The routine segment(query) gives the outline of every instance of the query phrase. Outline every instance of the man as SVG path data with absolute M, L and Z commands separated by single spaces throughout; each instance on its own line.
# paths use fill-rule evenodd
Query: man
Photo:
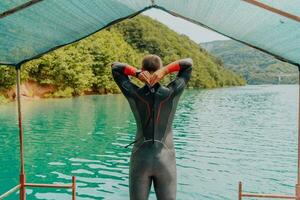
M 176 187 L 177 183 L 175 153 L 173 141 L 172 124 L 178 101 L 191 76 L 192 66 L 192 59 L 186 59 L 180 60 L 163 67 L 160 57 L 153 55 L 147 55 L 142 62 L 142 70 L 138 70 L 130 65 L 123 63 L 113 63 L 112 68 L 112 72 L 114 79 L 129 103 L 137 124 L 137 130 L 133 148 L 130 161 L 130 175 L 129 179 L 130 197 L 131 200 L 147 200 L 149 195 L 152 181 L 153 181 L 156 194 L 158 200 L 176 200 Z M 178 72 L 176 79 L 170 83 L 166 87 L 162 86 L 159 82 L 163 77 L 172 72 Z M 136 77 L 146 84 L 140 88 L 131 82 L 128 76 Z

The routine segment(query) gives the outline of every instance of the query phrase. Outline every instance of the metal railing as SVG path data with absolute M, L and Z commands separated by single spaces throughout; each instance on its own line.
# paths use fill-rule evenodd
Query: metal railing
M 298 145 L 298 157 L 297 162 L 298 160 L 297 173 L 297 183 L 295 187 L 295 195 L 286 195 L 274 194 L 270 194 L 250 193 L 244 193 L 243 191 L 243 187 L 242 182 L 239 182 L 238 191 L 238 200 L 242 200 L 244 198 L 242 197 L 251 198 L 259 198 L 278 199 L 293 199 L 300 200 L 300 64 L 298 67 Z
M 21 200 L 26 199 L 25 194 L 25 189 L 26 187 L 43 188 L 59 188 L 72 189 L 72 200 L 76 200 L 76 178 L 74 175 L 72 178 L 72 184 L 43 184 L 29 183 L 19 184 L 11 189 L 0 196 L 0 200 L 4 199 L 4 198 L 9 196 L 9 195 L 14 193 L 19 190 L 20 190 L 20 198 Z M 21 191 L 24 191 L 23 195 L 22 193 L 21 195 Z
M 21 65 L 17 65 L 16 68 L 16 90 L 17 88 L 16 95 L 17 100 L 18 116 L 19 133 L 20 153 L 20 169 L 19 184 L 6 192 L 4 194 L 0 195 L 0 200 L 1 200 L 13 193 L 19 190 L 19 199 L 22 200 L 26 200 L 26 187 L 53 188 L 61 188 L 72 189 L 72 200 L 76 200 L 76 177 L 72 175 L 72 184 L 42 184 L 30 183 L 26 183 L 26 179 L 24 163 L 25 163 L 24 158 L 24 151 L 23 138 L 24 136 L 22 122 L 21 102 L 20 87 L 20 76 L 21 70 L 20 72 Z
M 239 182 L 238 193 L 238 200 L 243 200 L 243 197 L 250 198 L 256 198 L 279 199 L 294 199 L 299 200 L 300 198 L 300 197 L 288 195 L 274 194 L 269 194 L 253 193 L 247 193 L 243 192 L 243 189 L 242 182 Z

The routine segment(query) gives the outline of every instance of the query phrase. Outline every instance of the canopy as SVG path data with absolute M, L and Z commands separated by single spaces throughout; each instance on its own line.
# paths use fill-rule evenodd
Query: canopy
M 121 20 L 134 16 L 148 9 L 155 7 L 203 26 L 236 40 L 254 47 L 275 56 L 280 59 L 295 65 L 300 65 L 300 0 L 228 0 L 224 1 L 218 0 L 103 0 L 70 0 L 66 1 L 56 0 L 11 0 L 9 1 L 0 1 L 0 64 L 17 65 L 37 57 L 47 52 L 64 45 L 77 41 Z

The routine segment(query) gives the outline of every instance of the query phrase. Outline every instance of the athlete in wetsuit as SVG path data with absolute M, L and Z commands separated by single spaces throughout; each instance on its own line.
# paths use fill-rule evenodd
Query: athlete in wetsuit
M 178 101 L 185 87 L 191 76 L 192 66 L 192 59 L 183 59 L 172 63 L 164 67 L 161 67 L 155 71 L 147 71 L 143 65 L 144 71 L 141 72 L 135 68 L 124 63 L 114 63 L 112 66 L 112 72 L 114 79 L 129 103 L 137 124 L 137 130 L 130 161 L 130 175 L 129 179 L 130 195 L 130 200 L 144 200 L 148 199 L 152 181 L 153 181 L 156 194 L 158 200 L 176 200 L 176 187 L 177 183 L 175 153 L 173 141 L 172 124 Z M 158 81 L 166 75 L 173 72 L 178 72 L 176 79 L 170 83 L 166 87 L 161 85 Z M 128 76 L 135 76 L 147 84 L 140 88 L 131 82 Z M 143 62 L 143 64 L 151 64 L 151 59 L 150 62 Z

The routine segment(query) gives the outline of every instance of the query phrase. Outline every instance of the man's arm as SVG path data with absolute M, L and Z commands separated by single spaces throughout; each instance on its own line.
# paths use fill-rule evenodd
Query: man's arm
M 138 87 L 130 81 L 129 77 L 127 76 L 135 76 L 137 72 L 137 69 L 125 63 L 115 62 L 112 65 L 112 74 L 115 81 L 122 92 L 125 96 L 131 96 L 133 93 Z
M 193 63 L 192 59 L 188 58 L 187 59 L 183 59 L 172 63 L 167 66 L 168 72 L 168 73 L 177 72 L 178 72 L 176 79 L 169 84 L 168 87 L 173 89 L 173 92 L 175 95 L 178 94 L 183 91 L 191 77 L 192 67 Z
M 176 79 L 182 79 L 185 83 L 186 85 L 189 80 L 190 80 L 192 69 L 193 62 L 191 58 L 187 58 L 185 59 L 181 59 L 183 60 L 176 61 L 166 66 L 167 72 L 168 74 L 174 72 L 178 72 Z

